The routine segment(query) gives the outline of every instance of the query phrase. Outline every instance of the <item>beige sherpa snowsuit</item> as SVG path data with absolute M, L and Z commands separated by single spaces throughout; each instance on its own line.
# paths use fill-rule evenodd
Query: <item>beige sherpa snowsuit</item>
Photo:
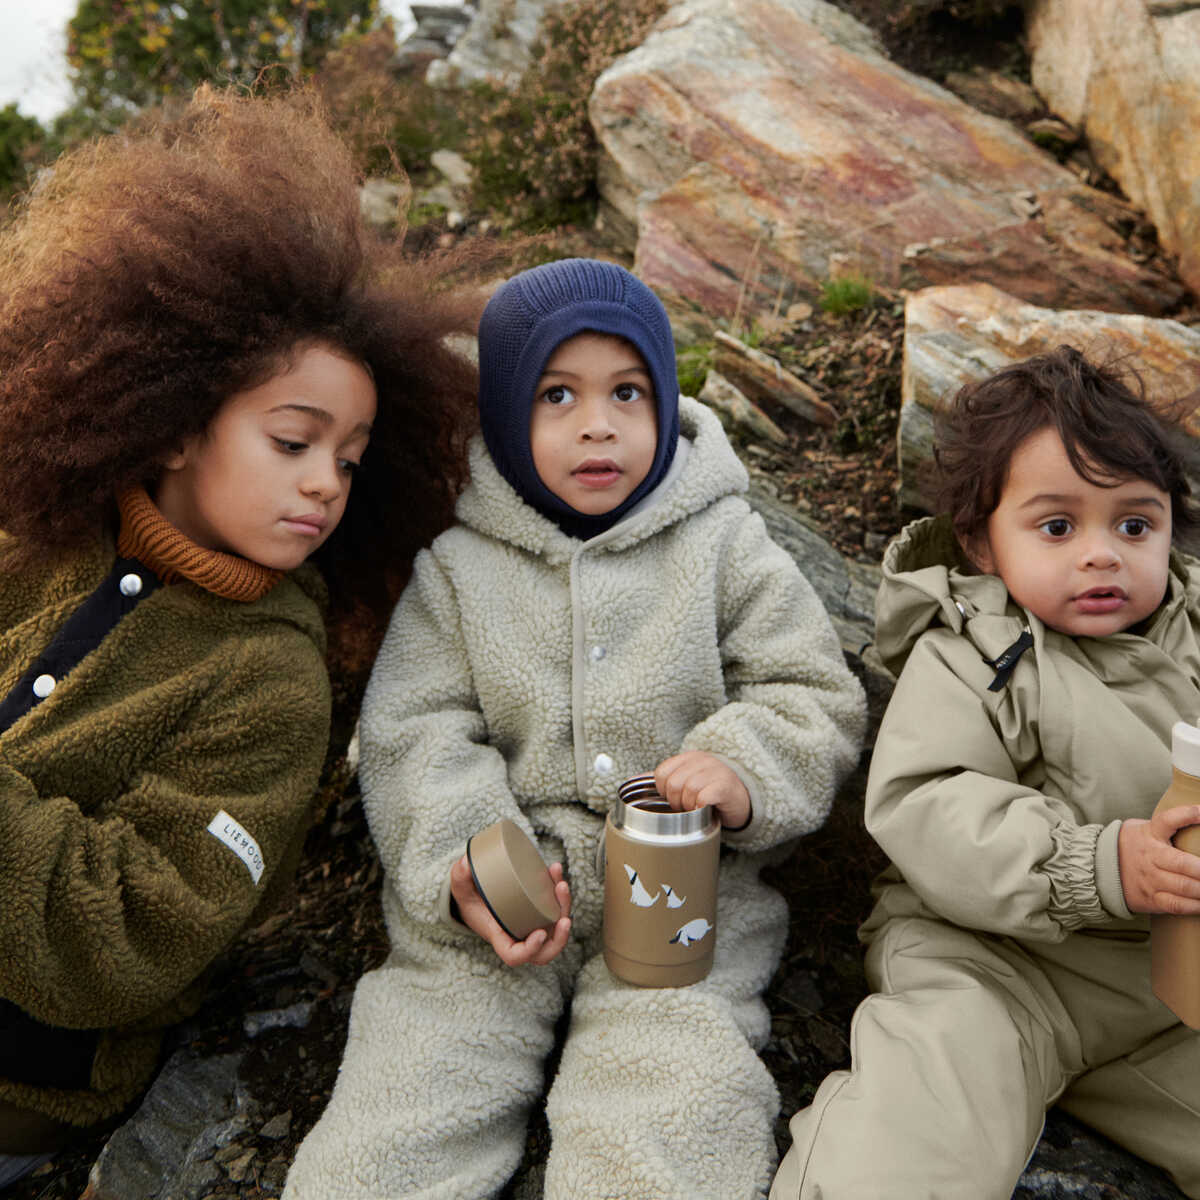
M 1129 1149 L 1168 1168 L 1187 1195 L 1200 1196 L 1200 1036 L 1180 1025 L 1150 991 L 1148 920 L 1132 917 L 1125 904 L 1117 868 L 1117 834 L 1122 818 L 1149 816 L 1170 781 L 1170 731 L 1176 720 L 1200 718 L 1200 563 L 1173 554 L 1167 598 L 1142 629 L 1097 639 L 1060 635 L 1012 603 L 999 577 L 965 574 L 946 521 L 917 521 L 888 550 L 877 608 L 877 643 L 884 663 L 901 674 L 875 746 L 866 804 L 867 826 L 894 863 L 877 883 L 877 906 L 863 929 L 872 995 L 859 1006 L 851 1029 L 852 1070 L 833 1073 L 792 1122 L 793 1142 L 770 1195 L 778 1200 L 864 1200 L 878 1197 L 1007 1200 L 1038 1138 L 1046 1106 L 1054 1101 Z M 1025 629 L 1034 641 L 995 692 L 995 661 Z
M 292 1200 L 414 1196 L 436 1200 L 493 1195 L 520 1162 L 529 1112 L 545 1090 L 544 1066 L 559 1016 L 573 992 L 570 1029 L 548 1104 L 553 1143 L 544 1186 L 547 1197 L 745 1200 L 766 1193 L 775 1159 L 772 1129 L 779 1098 L 754 1048 L 768 1035 L 768 1015 L 759 995 L 776 966 L 788 922 L 784 902 L 757 878 L 764 851 L 821 824 L 839 780 L 855 762 L 863 729 L 863 702 L 819 599 L 740 496 L 747 480 L 714 415 L 692 401 L 682 401 L 680 449 L 665 481 L 617 525 L 586 543 L 569 538 L 518 498 L 476 442 L 457 524 L 420 557 L 377 662 L 363 707 L 361 776 L 367 812 L 386 872 L 384 906 L 394 949 L 384 966 L 364 977 L 355 994 L 345 1059 L 329 1108 L 299 1151 L 284 1194 Z M 741 852 L 722 859 L 715 966 L 707 981 L 684 989 L 637 989 L 614 979 L 599 955 L 602 885 L 595 868 L 596 845 L 619 783 L 685 747 L 723 755 L 749 786 L 754 811 L 749 828 L 725 839 Z M 535 834 L 547 861 L 563 860 L 573 893 L 572 940 L 550 966 L 510 969 L 479 937 L 448 920 L 445 883 L 469 836 L 504 815 Z

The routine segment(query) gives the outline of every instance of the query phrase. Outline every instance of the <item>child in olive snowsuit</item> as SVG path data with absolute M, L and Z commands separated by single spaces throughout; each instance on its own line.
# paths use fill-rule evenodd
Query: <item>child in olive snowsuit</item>
M 1187 1195 L 1200 1196 L 1200 1035 L 1182 1025 L 1150 991 L 1148 912 L 1200 912 L 1200 859 L 1171 847 L 1171 835 L 1200 818 L 1190 805 L 1148 820 L 1171 779 L 1171 726 L 1200 717 L 1200 563 L 1171 549 L 1172 535 L 1195 525 L 1182 468 L 1165 423 L 1115 375 L 1064 346 L 966 389 L 941 428 L 939 454 L 947 515 L 911 524 L 887 550 L 877 608 L 877 648 L 899 679 L 874 750 L 866 804 L 866 824 L 894 864 L 877 881 L 877 905 L 863 929 L 872 994 L 857 1010 L 851 1033 L 852 1068 L 832 1074 L 791 1124 L 794 1141 L 770 1193 L 780 1200 L 861 1200 L 866 1197 L 1009 1198 L 1037 1142 L 1047 1106 L 1055 1102 L 1119 1143 L 1168 1169 Z
M 482 438 L 473 445 L 471 483 L 458 504 L 458 524 L 421 556 L 379 656 L 363 707 L 361 775 L 367 812 L 386 872 L 384 902 L 393 954 L 357 987 L 345 1060 L 329 1108 L 298 1153 L 285 1194 L 297 1200 L 409 1196 L 465 1198 L 496 1194 L 522 1158 L 527 1117 L 545 1088 L 544 1067 L 559 1016 L 570 1001 L 571 1024 L 547 1106 L 553 1141 L 544 1184 L 547 1197 L 747 1200 L 766 1191 L 774 1161 L 775 1084 L 753 1050 L 766 1038 L 769 1017 L 760 996 L 777 963 L 788 923 L 783 899 L 757 879 L 766 851 L 819 825 L 863 735 L 863 701 L 818 598 L 740 495 L 748 481 L 715 416 L 693 400 L 678 400 L 671 332 L 663 306 L 635 276 L 610 263 L 568 259 L 515 276 L 491 300 L 480 328 Z M 720 867 L 715 965 L 706 981 L 680 989 L 638 989 L 611 976 L 600 953 L 602 883 L 595 850 L 620 781 L 649 769 L 676 807 L 714 804 L 731 850 Z M 462 858 L 468 837 L 504 816 L 534 836 L 547 859 L 566 865 L 558 926 L 514 944 L 483 907 Z

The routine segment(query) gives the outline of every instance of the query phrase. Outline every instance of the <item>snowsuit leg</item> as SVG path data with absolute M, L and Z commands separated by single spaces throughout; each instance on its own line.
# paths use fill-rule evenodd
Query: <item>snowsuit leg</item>
M 1134 1052 L 1083 1074 L 1069 1087 L 1059 1102 L 1060 1107 L 1129 1150 L 1169 1171 L 1180 1190 L 1190 1197 L 1200 1197 L 1200 1034 L 1181 1025 L 1175 1025 Z
M 392 1200 L 399 1197 L 466 1200 L 494 1195 L 518 1166 L 524 1148 L 528 1116 L 545 1089 L 543 1062 L 552 1047 L 556 1020 L 562 1010 L 572 964 L 579 962 L 571 947 L 550 967 L 512 969 L 501 963 L 488 943 L 436 938 L 401 917 L 391 922 L 393 952 L 381 967 L 364 975 L 356 988 L 343 1063 L 327 1110 L 302 1144 L 290 1172 L 284 1194 L 290 1200 Z
M 891 921 L 873 942 L 867 956 L 868 977 L 876 992 L 860 1004 L 851 1027 L 852 1068 L 826 1077 L 810 1105 L 791 1118 L 792 1142 L 771 1190 L 772 1200 L 849 1200 L 889 1196 L 926 1200 L 1008 1200 L 1039 1137 L 1046 1107 L 1067 1081 L 1064 1063 L 1079 1063 L 1078 1039 L 1065 1009 L 1039 972 L 1021 970 L 1016 957 L 1002 952 L 1005 944 L 941 922 L 914 918 Z
M 752 1200 L 765 1194 L 776 1157 L 773 1128 L 779 1105 L 777 1088 L 754 1048 L 763 1045 L 769 1032 L 769 1014 L 760 996 L 778 963 L 786 934 L 787 914 L 784 899 L 756 878 L 758 867 L 750 860 L 734 858 L 723 861 L 718 889 L 717 940 L 713 970 L 701 983 L 678 989 L 639 988 L 616 980 L 598 954 L 585 965 L 576 986 L 571 1022 L 558 1072 L 546 1105 L 553 1141 L 544 1184 L 547 1200 L 618 1198 L 622 1200 Z

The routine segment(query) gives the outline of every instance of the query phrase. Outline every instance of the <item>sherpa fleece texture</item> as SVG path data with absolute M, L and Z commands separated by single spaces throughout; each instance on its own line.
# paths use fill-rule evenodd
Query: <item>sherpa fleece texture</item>
M 394 949 L 387 965 L 363 978 L 356 993 L 346 1056 L 330 1106 L 296 1157 L 285 1194 L 292 1199 L 481 1196 L 496 1192 L 520 1160 L 528 1111 L 543 1090 L 543 1065 L 564 1000 L 574 990 L 571 1027 L 548 1105 L 553 1141 L 544 1194 L 555 1197 L 750 1197 L 764 1193 L 773 1163 L 774 1085 L 753 1050 L 770 1028 L 760 994 L 777 962 L 786 930 L 786 906 L 756 877 L 764 852 L 821 824 L 838 783 L 856 760 L 864 723 L 863 699 L 818 598 L 741 497 L 747 478 L 713 414 L 686 399 L 679 410 L 685 438 L 665 481 L 616 526 L 586 543 L 569 538 L 515 495 L 477 442 L 456 525 L 419 557 L 374 669 L 363 707 L 361 778 L 368 817 L 386 871 L 384 906 Z M 619 783 L 685 747 L 710 751 L 729 760 L 751 789 L 753 821 L 725 841 L 745 852 L 722 859 L 715 969 L 703 983 L 684 989 L 637 989 L 613 979 L 598 954 L 603 887 L 594 863 L 598 840 Z M 536 837 L 548 861 L 562 860 L 572 887 L 574 925 L 568 949 L 550 967 L 509 970 L 479 937 L 448 919 L 443 885 L 471 834 L 506 816 Z
M 39 704 L 0 736 L 0 996 L 51 1027 L 103 1029 L 86 1092 L 37 1088 L 0 1079 L 0 1099 L 69 1123 L 88 1125 L 116 1113 L 145 1085 L 155 1065 L 161 1027 L 186 1015 L 200 997 L 196 979 L 249 921 L 278 872 L 299 846 L 327 743 L 330 701 L 323 659 L 324 631 L 317 599 L 324 589 L 310 568 L 293 573 L 252 604 L 224 600 L 186 581 L 162 587 L 143 601 Z M 0 582 L 0 695 L 6 694 L 69 616 L 108 574 L 116 552 L 106 539 L 67 559 L 4 574 Z M 206 828 L 223 809 L 257 841 L 265 865 L 257 885 L 240 857 Z

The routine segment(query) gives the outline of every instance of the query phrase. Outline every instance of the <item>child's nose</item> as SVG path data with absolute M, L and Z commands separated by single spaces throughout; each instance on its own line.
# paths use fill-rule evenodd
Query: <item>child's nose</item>
M 306 493 L 327 502 L 337 497 L 340 493 L 342 481 L 337 462 L 333 460 L 325 461 L 314 459 L 303 483 L 302 490 Z
M 579 431 L 581 439 L 589 441 L 607 440 L 614 436 L 614 430 L 609 411 L 609 406 L 604 400 L 597 398 L 586 398 L 581 407 L 581 420 Z
M 1102 534 L 1096 534 L 1087 538 L 1082 548 L 1082 561 L 1085 566 L 1092 567 L 1107 568 L 1118 564 L 1121 560 L 1119 549 L 1111 538 Z

